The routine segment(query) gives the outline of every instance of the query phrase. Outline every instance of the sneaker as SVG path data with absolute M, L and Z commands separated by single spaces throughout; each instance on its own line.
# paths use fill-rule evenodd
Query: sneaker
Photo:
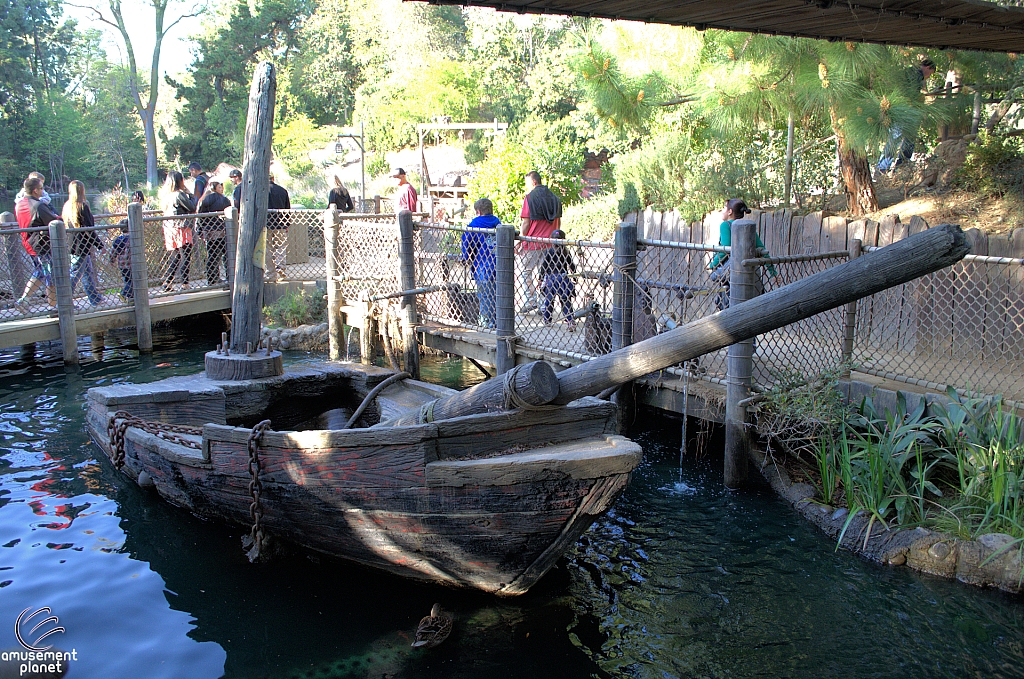
M 536 311 L 538 307 L 537 303 L 533 302 L 528 302 L 521 307 L 518 311 L 519 314 L 524 315 Z

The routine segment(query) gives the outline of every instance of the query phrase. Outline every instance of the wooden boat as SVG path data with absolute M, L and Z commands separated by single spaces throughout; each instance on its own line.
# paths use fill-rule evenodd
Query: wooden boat
M 641 458 L 640 446 L 614 433 L 616 411 L 611 403 L 587 397 L 562 407 L 471 415 L 423 424 L 380 429 L 265 431 L 259 442 L 262 527 L 274 538 L 407 577 L 512 596 L 527 591 L 618 497 Z M 328 363 L 291 369 L 280 377 L 224 382 L 197 376 L 178 377 L 143 385 L 119 385 L 89 389 L 88 425 L 93 438 L 127 475 L 199 515 L 249 528 L 252 524 L 248 444 L 254 423 L 268 417 L 275 429 L 287 429 L 314 413 L 342 404 L 354 407 L 392 372 L 359 364 Z M 365 424 L 391 418 L 453 391 L 409 379 L 384 388 L 364 416 Z M 127 421 L 121 445 L 111 445 L 111 419 L 120 411 L 153 423 L 201 426 L 201 433 L 169 432 L 159 426 Z

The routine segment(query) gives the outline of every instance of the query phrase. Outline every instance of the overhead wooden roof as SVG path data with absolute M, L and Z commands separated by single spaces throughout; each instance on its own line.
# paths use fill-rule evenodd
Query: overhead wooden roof
M 649 0 L 642 2 L 626 0 L 428 0 L 433 3 L 491 7 L 503 11 L 584 16 L 638 21 L 756 33 L 886 44 L 1006 52 L 1024 51 L 1024 9 L 1003 7 L 983 0 L 697 0 Z

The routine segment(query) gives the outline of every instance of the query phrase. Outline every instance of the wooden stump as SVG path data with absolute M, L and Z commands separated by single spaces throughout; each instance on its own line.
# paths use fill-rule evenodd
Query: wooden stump
M 238 354 L 233 353 L 229 355 L 215 351 L 210 351 L 205 354 L 205 366 L 207 377 L 214 380 L 229 380 L 234 381 L 279 376 L 284 373 L 282 354 L 278 351 L 272 351 L 269 355 L 264 351 L 259 351 L 249 355 L 244 353 Z

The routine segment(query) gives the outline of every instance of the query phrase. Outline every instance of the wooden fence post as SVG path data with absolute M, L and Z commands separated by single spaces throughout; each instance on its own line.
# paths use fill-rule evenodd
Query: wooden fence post
M 375 195 L 373 199 L 374 205 L 374 214 L 381 214 L 381 195 Z
M 143 214 L 143 204 L 135 202 L 128 204 L 127 213 L 130 244 L 132 285 L 138 346 L 140 353 L 151 353 L 153 348 L 149 293 L 148 266 L 146 259 Z
M 77 365 L 79 361 L 74 304 L 70 276 L 70 259 L 66 229 L 63 221 L 55 220 L 49 223 L 49 232 L 52 261 L 52 273 L 56 294 L 58 318 L 65 365 Z
M 842 377 L 849 379 L 851 372 L 851 366 L 855 339 L 857 308 L 859 302 L 855 300 L 848 303 L 844 310 L 844 331 L 842 353 L 842 359 L 845 365 Z M 849 246 L 849 261 L 859 258 L 862 252 L 862 241 L 858 239 L 851 239 Z
M 378 349 L 378 337 L 379 333 L 377 320 L 373 315 L 373 304 L 367 300 L 365 307 L 363 318 L 363 324 L 360 330 L 360 359 L 363 364 L 372 365 L 376 357 Z
M 24 290 L 27 282 L 29 272 L 27 255 L 23 246 L 20 233 L 4 234 L 3 240 L 5 248 L 5 256 L 10 274 L 12 290 L 12 299 L 18 299 Z M 16 216 L 10 212 L 1 212 L 0 217 L 0 224 L 6 224 L 10 228 L 17 228 Z
M 327 305 L 329 348 L 329 359 L 333 361 L 340 360 L 344 338 L 344 327 L 341 321 L 340 313 L 341 301 L 341 283 L 337 279 L 339 275 L 337 256 L 337 249 L 340 230 L 339 214 L 336 206 L 332 204 L 324 214 L 324 226 L 327 298 Z
M 498 375 L 503 374 L 515 367 L 516 360 L 515 345 L 515 292 L 514 259 L 515 226 L 500 224 L 496 229 L 495 274 L 496 350 L 495 368 Z
M 727 356 L 727 393 L 726 398 L 724 483 L 727 488 L 738 488 L 746 482 L 750 443 L 747 425 L 747 408 L 739 403 L 749 397 L 752 380 L 753 338 L 729 345 Z M 755 282 L 759 272 L 753 267 L 744 265 L 742 261 L 756 257 L 756 224 L 749 220 L 736 220 L 731 228 L 729 303 L 731 309 L 756 295 Z
M 621 349 L 632 344 L 635 294 L 635 278 L 637 266 L 637 224 L 623 221 L 615 231 L 614 245 L 613 299 L 611 332 L 612 350 Z M 635 401 L 632 397 L 632 382 L 626 382 L 618 388 L 612 399 L 619 409 L 620 430 L 624 430 L 633 419 L 635 412 Z
M 234 206 L 230 206 L 224 209 L 225 219 L 225 246 L 226 250 L 225 265 L 225 273 L 230 293 L 233 299 L 235 273 L 236 265 L 238 229 L 238 211 Z
M 416 302 L 416 296 L 410 294 L 402 297 L 400 304 L 400 316 L 403 337 L 404 369 L 415 379 L 419 379 L 420 374 L 419 363 L 419 351 L 416 332 L 418 320 Z M 415 270 L 415 239 L 412 212 L 403 211 L 398 214 L 399 240 L 400 284 L 402 290 L 411 290 L 416 287 Z

